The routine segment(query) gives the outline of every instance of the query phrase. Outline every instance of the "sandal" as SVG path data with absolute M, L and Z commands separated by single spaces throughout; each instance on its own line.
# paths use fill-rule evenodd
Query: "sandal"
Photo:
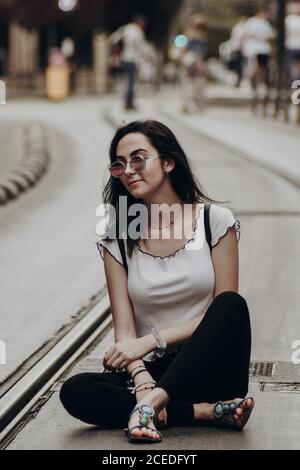
M 228 426 L 234 429 L 238 430 L 242 430 L 247 422 L 253 409 L 255 402 L 252 397 L 247 397 L 242 400 L 238 403 L 234 402 L 234 401 L 227 403 L 220 401 L 217 402 L 214 407 L 214 416 L 218 421 L 218 425 L 226 427 Z M 234 418 L 234 415 L 237 408 L 241 407 L 242 404 L 249 399 L 253 402 L 249 408 L 244 409 L 244 417 L 238 424 Z
M 124 428 L 125 434 L 128 435 L 128 442 L 135 442 L 139 441 L 148 442 L 162 442 L 162 436 L 160 432 L 148 426 L 147 426 L 150 418 L 154 419 L 155 413 L 154 408 L 145 404 L 139 405 L 141 406 L 136 406 L 129 416 L 129 420 L 135 411 L 139 411 L 140 415 L 139 419 L 140 425 L 133 426 L 132 429 Z M 140 429 L 145 428 L 153 431 L 159 434 L 159 438 L 153 438 L 149 436 L 135 436 L 131 434 L 134 429 Z

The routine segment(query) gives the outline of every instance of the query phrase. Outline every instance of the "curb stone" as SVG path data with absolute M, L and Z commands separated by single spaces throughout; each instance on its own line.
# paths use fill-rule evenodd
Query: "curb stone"
M 40 123 L 34 122 L 30 122 L 25 124 L 24 123 L 23 132 L 22 155 L 21 160 L 4 178 L 0 180 L 0 204 L 5 204 L 14 199 L 31 187 L 35 185 L 46 171 L 49 165 L 49 156 L 46 138 L 46 130 Z

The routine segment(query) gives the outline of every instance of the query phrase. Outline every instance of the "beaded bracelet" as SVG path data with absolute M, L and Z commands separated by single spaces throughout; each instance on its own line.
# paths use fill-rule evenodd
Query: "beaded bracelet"
M 139 390 L 133 390 L 132 389 L 131 394 L 134 394 L 140 391 L 146 390 L 148 389 L 152 390 L 156 387 L 154 386 L 148 386 L 150 387 L 145 387 Z
M 135 393 L 135 392 L 140 390 L 138 390 L 141 386 L 149 384 L 153 384 L 155 386 L 152 388 L 155 388 L 157 384 L 155 381 L 146 381 L 148 382 L 143 382 L 139 384 L 138 384 L 134 387 L 133 388 L 133 392 L 131 393 Z
M 129 390 L 130 390 L 134 389 L 135 385 L 134 381 L 131 379 L 130 379 L 126 381 L 128 391 Z
M 145 382 L 138 384 L 133 388 L 136 390 L 140 388 L 140 387 L 144 385 L 148 385 L 148 384 L 155 387 L 157 386 L 157 383 L 154 381 L 148 381 L 150 382 Z
M 134 382 L 130 379 L 127 381 L 126 382 L 127 386 L 127 390 L 129 390 L 132 392 L 130 393 L 135 393 L 138 388 L 142 385 L 150 383 L 154 385 L 155 386 L 150 388 L 155 388 L 157 385 L 157 383 L 153 381 L 149 382 L 143 382 L 139 384 L 135 385 L 134 386 Z

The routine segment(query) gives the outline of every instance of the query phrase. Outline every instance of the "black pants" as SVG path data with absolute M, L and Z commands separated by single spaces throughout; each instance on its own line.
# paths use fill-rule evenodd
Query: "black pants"
M 216 296 L 206 312 L 203 318 L 191 336 L 181 347 L 179 351 L 167 355 L 153 362 L 144 362 L 147 368 L 159 387 L 163 388 L 170 396 L 170 400 L 167 406 L 168 426 L 189 426 L 193 424 L 193 403 L 207 402 L 213 403 L 219 400 L 228 400 L 238 397 L 245 397 L 248 390 L 250 352 L 251 348 L 251 331 L 249 313 L 246 301 L 239 293 L 227 291 Z M 63 385 L 60 392 L 60 398 L 66 410 L 73 416 L 87 423 L 93 424 L 106 428 L 117 428 L 127 426 L 129 415 L 136 403 L 135 397 L 127 388 L 126 381 L 130 378 L 126 370 L 121 372 L 85 373 L 78 374 L 68 379 Z

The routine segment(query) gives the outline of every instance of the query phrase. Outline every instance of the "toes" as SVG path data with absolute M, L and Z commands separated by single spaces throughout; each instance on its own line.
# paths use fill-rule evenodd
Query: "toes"
M 251 407 L 252 403 L 252 400 L 253 399 L 249 398 L 247 399 L 241 403 L 240 407 L 245 409 L 246 407 L 246 409 Z
M 141 429 L 142 435 L 152 438 L 158 438 L 160 437 L 158 433 L 154 430 L 152 430 L 145 428 L 143 428 Z
M 153 431 L 144 427 L 142 429 L 143 436 L 144 435 L 148 437 L 153 437 Z
M 240 404 L 235 413 L 235 418 L 239 420 L 240 419 L 244 417 L 245 413 L 249 412 L 248 411 L 251 407 L 253 403 L 252 399 L 250 398 L 248 399 L 247 399 Z
M 157 431 L 151 431 L 152 435 L 152 437 L 157 438 L 159 437 L 159 433 L 158 435 Z
M 158 435 L 157 431 L 150 429 L 146 429 L 146 432 L 149 437 L 153 437 L 154 438 L 158 437 Z
M 249 409 L 251 407 L 253 402 L 252 399 L 248 398 L 250 399 L 247 399 L 246 404 Z
M 147 431 L 146 431 L 148 436 L 151 437 L 153 437 L 153 431 L 149 429 L 147 429 Z

